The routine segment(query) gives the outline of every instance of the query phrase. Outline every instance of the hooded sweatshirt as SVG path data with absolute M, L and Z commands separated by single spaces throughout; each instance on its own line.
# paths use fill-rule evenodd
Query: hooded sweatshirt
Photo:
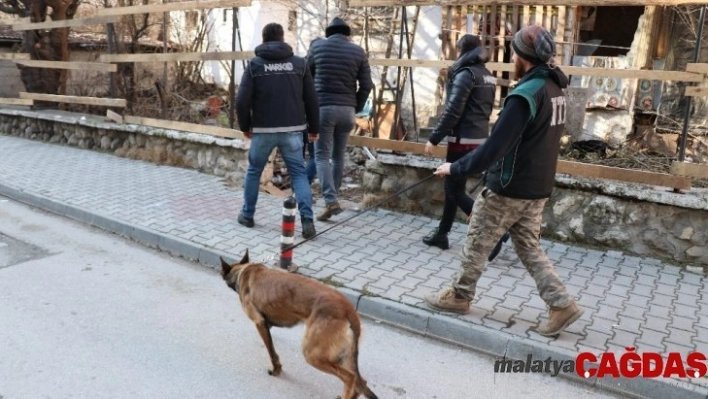
M 550 197 L 554 184 L 561 137 L 564 131 L 565 113 L 565 96 L 562 90 L 567 87 L 568 79 L 560 69 L 542 65 L 529 70 L 506 99 L 498 120 L 493 127 L 490 138 L 481 146 L 451 165 L 451 175 L 468 175 L 480 173 L 488 169 L 486 187 L 497 194 L 509 197 L 524 199 L 537 199 Z
M 244 73 L 238 90 L 236 106 L 239 126 L 242 131 L 251 131 L 255 133 L 301 132 L 307 129 L 311 133 L 319 133 L 319 107 L 313 80 L 303 58 L 294 56 L 292 49 L 288 44 L 278 41 L 270 41 L 257 46 L 255 50 L 256 57 L 251 59 Z

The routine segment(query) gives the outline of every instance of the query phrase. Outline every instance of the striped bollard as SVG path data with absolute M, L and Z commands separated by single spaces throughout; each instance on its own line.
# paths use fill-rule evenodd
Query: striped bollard
M 285 199 L 283 204 L 282 225 L 281 245 L 280 266 L 281 269 L 288 270 L 292 263 L 292 254 L 293 250 L 289 249 L 294 243 L 295 220 L 296 216 L 296 201 L 294 197 L 290 196 Z

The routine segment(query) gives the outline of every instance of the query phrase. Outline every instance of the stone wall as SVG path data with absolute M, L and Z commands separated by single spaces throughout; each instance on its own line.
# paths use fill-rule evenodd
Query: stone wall
M 672 263 L 708 266 L 708 234 L 704 229 L 708 222 L 708 190 L 695 188 L 684 194 L 674 193 L 666 188 L 645 186 L 634 184 L 580 178 L 558 175 L 556 179 L 556 188 L 545 209 L 542 232 L 546 238 L 588 246 L 619 251 L 632 255 L 656 258 Z M 363 180 L 367 204 L 374 203 L 399 190 L 409 186 L 431 175 L 440 160 L 417 156 L 401 156 L 379 153 L 376 161 L 367 161 L 367 169 Z M 442 179 L 432 178 L 388 203 L 387 208 L 427 215 L 434 218 L 440 218 L 444 198 Z M 479 179 L 471 177 L 468 182 L 468 191 Z M 458 221 L 464 221 L 464 214 L 458 210 Z
M 5 108 L 0 110 L 0 132 L 29 139 L 44 141 L 111 153 L 118 156 L 144 160 L 155 163 L 190 168 L 225 178 L 233 182 L 241 184 L 247 168 L 247 157 L 248 143 L 241 140 L 221 139 L 206 135 L 134 125 L 113 123 L 104 118 L 88 115 L 84 116 L 76 114 L 56 111 L 29 111 Z

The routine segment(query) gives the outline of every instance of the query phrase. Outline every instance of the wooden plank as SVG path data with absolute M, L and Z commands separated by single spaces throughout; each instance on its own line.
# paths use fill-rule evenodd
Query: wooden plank
M 11 98 L 0 98 L 0 104 L 11 105 L 18 105 L 29 106 L 33 105 L 33 100 L 29 99 Z
M 101 54 L 98 60 L 101 62 L 166 62 L 199 61 L 224 60 L 247 60 L 255 56 L 254 51 L 238 51 L 234 52 L 226 51 L 224 52 L 185 53 L 160 53 L 138 54 Z
M 691 178 L 680 176 L 675 176 L 670 174 L 658 173 L 627 169 L 560 160 L 559 159 L 557 167 L 557 173 L 578 176 L 621 181 L 644 184 L 654 186 L 668 187 L 686 190 L 691 188 L 692 182 Z
M 560 66 L 561 70 L 568 75 L 598 76 L 607 77 L 613 77 L 633 79 L 660 80 L 666 81 L 667 80 L 687 82 L 702 82 L 703 78 L 702 74 L 690 72 L 676 71 L 648 70 L 626 69 L 612 69 L 589 67 L 565 66 Z M 451 66 L 453 61 L 411 59 L 395 59 L 371 58 L 370 65 L 389 66 L 442 68 Z M 504 71 L 513 72 L 513 63 L 503 63 L 491 62 L 486 64 L 487 68 L 494 71 Z
M 359 136 L 348 136 L 347 145 L 380 149 L 389 150 L 421 155 L 425 155 L 425 144 L 413 142 L 381 139 Z M 433 148 L 433 156 L 444 158 L 446 154 L 446 146 L 437 146 Z
M 121 123 L 120 124 L 124 123 L 124 119 L 123 119 L 122 115 L 119 114 L 110 110 L 107 110 L 106 116 L 111 120 L 117 123 Z
M 708 63 L 688 63 L 686 67 L 686 71 L 689 72 L 699 73 L 704 74 L 708 74 Z
M 140 5 L 122 7 L 104 8 L 97 10 L 96 15 L 105 16 L 127 15 L 153 13 L 159 13 L 175 11 L 221 8 L 246 7 L 251 5 L 251 0 L 224 0 L 202 1 L 189 1 L 169 3 Z
M 16 63 L 28 67 L 57 69 L 78 70 L 82 70 L 102 72 L 117 72 L 117 65 L 97 62 L 75 62 L 55 61 L 33 60 L 12 60 Z
M 534 7 L 534 17 L 533 24 L 543 26 L 544 7 L 540 5 L 538 5 Z
M 566 0 L 562 1 L 556 0 L 478 0 L 473 3 L 480 5 L 502 4 L 509 5 L 555 5 L 562 4 L 566 6 L 645 6 L 649 5 L 660 6 L 698 5 L 705 4 L 705 0 Z M 453 6 L 470 4 L 469 0 L 349 0 L 349 7 L 362 7 L 385 6 L 389 7 L 398 6 Z
M 565 49 L 565 44 L 564 46 L 565 38 L 564 38 L 566 23 L 566 7 L 564 6 L 557 7 L 558 13 L 555 38 L 556 44 L 557 62 L 558 62 L 564 59 Z
M 704 164 L 700 164 L 681 162 L 674 161 L 671 165 L 670 173 L 674 175 L 704 179 L 708 179 L 708 165 Z
M 11 26 L 14 24 L 28 23 L 32 22 L 30 17 L 24 17 L 22 18 L 17 18 L 6 20 L 0 21 L 0 26 Z
M 237 130 L 213 126 L 182 122 L 149 118 L 130 116 L 125 116 L 124 119 L 125 123 L 137 124 L 166 129 L 205 134 L 221 137 L 240 139 L 244 138 L 243 133 Z
M 528 5 L 524 5 L 526 6 L 523 6 L 522 20 L 520 26 L 522 28 L 528 26 L 530 23 L 530 6 Z
M 688 97 L 701 97 L 708 96 L 708 87 L 704 86 L 688 86 L 690 87 L 686 87 L 684 95 Z
M 47 94 L 20 92 L 18 97 L 26 99 L 31 99 L 37 101 L 44 101 L 66 103 L 92 105 L 114 107 L 126 107 L 127 104 L 125 99 L 95 98 L 97 97 L 70 96 Z
M 31 57 L 29 53 L 0 53 L 0 60 L 29 60 Z
M 43 22 L 36 22 L 30 23 L 26 22 L 13 24 L 12 29 L 16 31 L 39 30 L 73 27 L 91 25 L 100 25 L 117 22 L 119 18 L 116 16 L 104 16 L 100 17 L 94 17 L 82 18 L 63 20 Z
M 557 173 L 578 176 L 615 180 L 681 189 L 691 189 L 692 180 L 687 177 L 666 174 L 588 164 L 584 163 L 558 160 Z M 424 154 L 425 145 L 421 143 L 380 139 L 358 136 L 349 136 L 347 144 L 351 146 L 362 146 L 377 149 L 382 149 L 421 155 Z M 437 146 L 432 150 L 435 157 L 444 158 L 446 154 L 446 146 Z

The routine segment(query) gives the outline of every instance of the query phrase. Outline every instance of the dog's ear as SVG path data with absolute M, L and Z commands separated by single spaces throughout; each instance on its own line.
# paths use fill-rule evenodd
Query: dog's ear
M 232 267 L 221 257 L 220 258 L 222 269 L 222 276 L 225 278 L 230 272 Z
M 246 251 L 242 259 L 239 263 L 240 265 L 249 263 L 249 256 L 248 249 L 246 249 Z

